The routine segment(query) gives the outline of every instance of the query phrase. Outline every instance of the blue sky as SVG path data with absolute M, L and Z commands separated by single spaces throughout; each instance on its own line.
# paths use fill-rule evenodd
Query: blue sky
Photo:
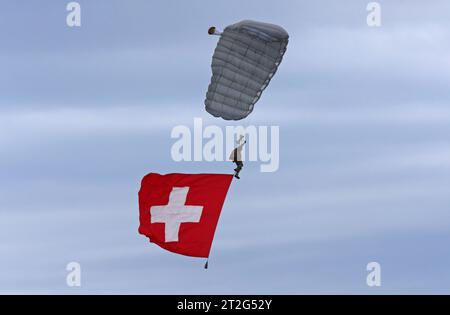
M 372 29 L 366 25 L 366 1 L 347 1 L 345 6 L 335 1 L 126 1 L 81 1 L 82 28 L 66 27 L 66 1 L 4 1 L 0 15 L 0 293 L 142 293 L 193 294 L 244 293 L 265 294 L 321 293 L 450 293 L 450 210 L 450 90 L 450 26 L 448 1 L 382 1 L 382 27 Z M 274 173 L 260 173 L 258 162 L 246 163 L 241 181 L 232 183 L 219 223 L 208 270 L 204 270 L 202 260 L 167 253 L 137 233 L 138 219 L 137 193 L 141 178 L 149 172 L 230 172 L 230 164 L 222 162 L 173 162 L 170 155 L 172 127 L 181 124 L 192 126 L 194 117 L 202 117 L 205 124 L 228 124 L 205 113 L 203 102 L 211 74 L 210 61 L 217 39 L 205 34 L 210 24 L 222 28 L 245 18 L 280 24 L 291 34 L 288 49 L 279 71 L 247 120 L 234 124 L 280 125 L 280 169 Z M 66 264 L 74 260 L 82 264 L 82 287 L 66 287 Z M 373 288 L 366 286 L 366 263 L 377 260 L 382 268 L 382 287 Z

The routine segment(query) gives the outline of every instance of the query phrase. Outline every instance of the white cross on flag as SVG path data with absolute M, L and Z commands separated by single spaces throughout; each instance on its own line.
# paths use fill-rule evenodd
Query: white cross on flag
M 232 175 L 220 174 L 171 174 L 163 175 L 151 173 L 143 178 L 139 194 L 140 220 L 139 233 L 149 237 L 150 241 L 167 250 L 181 254 L 197 257 L 208 257 L 219 217 L 228 189 L 232 179 Z

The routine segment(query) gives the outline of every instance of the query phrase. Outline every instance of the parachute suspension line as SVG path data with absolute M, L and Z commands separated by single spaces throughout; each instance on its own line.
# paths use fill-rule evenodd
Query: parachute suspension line
M 209 258 L 208 257 L 204 266 L 204 269 L 208 269 L 208 262 Z

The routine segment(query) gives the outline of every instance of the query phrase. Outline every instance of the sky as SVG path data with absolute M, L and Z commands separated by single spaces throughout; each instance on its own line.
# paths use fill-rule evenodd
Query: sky
M 381 1 L 381 27 L 369 27 L 366 22 L 368 1 L 266 1 L 153 1 L 81 0 L 81 27 L 67 27 L 66 1 L 2 1 L 0 17 L 0 293 L 107 294 L 439 294 L 450 293 L 450 89 L 450 26 L 448 1 Z M 246 162 L 241 178 L 231 185 L 216 232 L 207 271 L 202 268 L 205 260 L 168 253 L 138 234 L 139 216 L 137 195 L 142 177 L 150 172 L 167 173 L 230 173 L 232 166 L 229 162 L 174 162 L 171 157 L 171 129 L 178 125 L 193 126 L 194 117 L 202 117 L 204 125 L 280 126 L 280 168 L 274 173 L 259 172 L 260 162 Z M 206 35 L 211 24 L 221 29 L 246 18 L 281 25 L 291 35 L 284 61 L 248 119 L 233 123 L 212 117 L 204 109 L 204 99 L 211 75 L 210 60 L 218 38 Z M 66 265 L 73 260 L 81 265 L 81 287 L 68 287 Z M 381 287 L 369 287 L 366 282 L 368 262 L 378 262 L 381 267 Z

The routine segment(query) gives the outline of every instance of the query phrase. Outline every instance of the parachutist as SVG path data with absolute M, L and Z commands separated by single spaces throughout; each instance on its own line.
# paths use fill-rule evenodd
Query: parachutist
M 236 144 L 237 144 L 237 146 L 232 152 L 230 155 L 229 159 L 233 161 L 236 165 L 237 166 L 234 170 L 235 172 L 234 177 L 238 179 L 240 179 L 239 174 L 243 167 L 242 156 L 241 152 L 242 152 L 243 147 L 247 140 L 241 141 L 245 138 L 242 134 L 239 139 Z

